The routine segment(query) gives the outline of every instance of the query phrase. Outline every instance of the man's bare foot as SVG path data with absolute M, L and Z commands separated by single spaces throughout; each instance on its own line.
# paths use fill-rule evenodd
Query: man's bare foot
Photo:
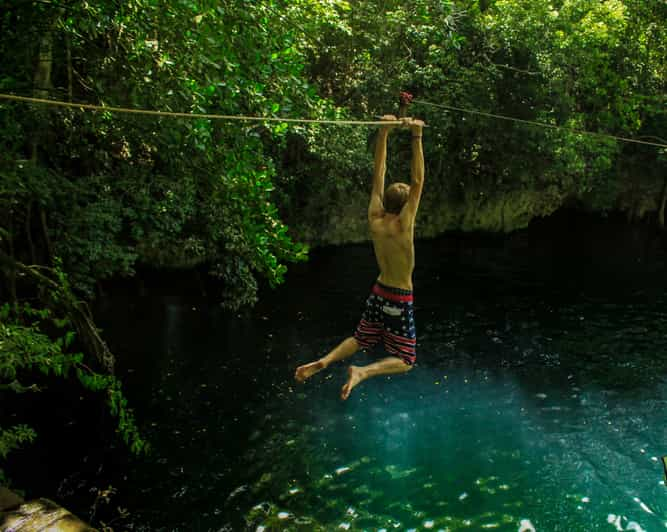
M 353 388 L 363 380 L 363 368 L 351 365 L 348 369 L 348 380 L 342 388 L 341 393 L 341 399 L 346 400 L 349 396 Z
M 325 368 L 324 363 L 320 360 L 297 367 L 295 374 L 295 379 L 300 382 L 303 382 L 309 378 L 313 375 Z

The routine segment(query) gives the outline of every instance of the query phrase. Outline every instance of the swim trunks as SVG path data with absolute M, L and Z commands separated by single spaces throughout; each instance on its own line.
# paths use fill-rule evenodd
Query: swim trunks
M 354 335 L 361 348 L 365 350 L 374 347 L 382 338 L 384 347 L 388 354 L 399 357 L 408 365 L 414 364 L 416 357 L 416 333 L 413 308 L 413 296 L 412 291 L 387 286 L 376 282 L 367 300 L 365 309 Z

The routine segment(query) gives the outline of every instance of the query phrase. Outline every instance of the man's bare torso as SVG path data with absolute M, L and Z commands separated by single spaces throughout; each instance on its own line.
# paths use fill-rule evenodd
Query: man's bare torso
M 398 215 L 386 213 L 384 215 L 374 218 L 368 222 L 373 242 L 376 258 L 380 272 L 378 281 L 386 285 L 408 290 L 412 290 L 412 275 L 415 263 L 414 242 L 414 224 L 409 224 Z

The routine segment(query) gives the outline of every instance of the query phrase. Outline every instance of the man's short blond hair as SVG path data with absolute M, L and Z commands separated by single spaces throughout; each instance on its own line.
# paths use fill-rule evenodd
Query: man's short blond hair
M 407 201 L 411 187 L 405 183 L 398 182 L 400 183 L 394 183 L 387 188 L 384 197 L 384 205 L 385 211 L 394 214 L 399 214 Z

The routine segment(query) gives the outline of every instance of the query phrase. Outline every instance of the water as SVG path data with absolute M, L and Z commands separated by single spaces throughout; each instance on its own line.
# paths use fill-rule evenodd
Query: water
M 667 529 L 667 494 L 660 457 L 667 453 L 667 279 L 661 258 L 645 259 L 642 246 L 589 245 L 588 233 L 560 241 L 522 236 L 507 240 L 452 237 L 418 243 L 415 285 L 419 347 L 417 368 L 405 375 L 370 379 L 356 388 L 347 402 L 338 399 L 347 366 L 342 362 L 299 386 L 292 379 L 295 366 L 323 355 L 354 328 L 376 271 L 369 245 L 317 251 L 310 263 L 292 269 L 287 285 L 268 295 L 251 315 L 231 318 L 214 306 L 176 298 L 135 304 L 105 319 L 116 352 L 126 353 L 122 363 L 131 396 L 155 451 L 150 460 L 133 460 L 109 476 L 133 512 L 125 527 L 136 530 L 508 530 L 516 531 L 661 530 Z M 354 363 L 367 364 L 374 357 L 361 354 Z

